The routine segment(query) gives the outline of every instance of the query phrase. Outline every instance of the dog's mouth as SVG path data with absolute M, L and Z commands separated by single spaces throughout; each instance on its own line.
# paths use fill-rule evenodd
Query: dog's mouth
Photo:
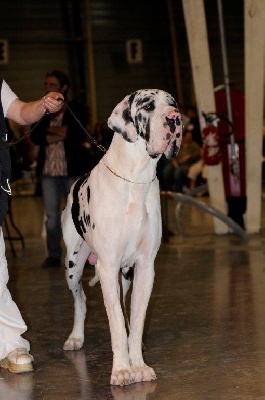
M 160 153 L 156 153 L 154 154 L 149 154 L 149 156 L 153 159 L 155 159 L 161 155 Z

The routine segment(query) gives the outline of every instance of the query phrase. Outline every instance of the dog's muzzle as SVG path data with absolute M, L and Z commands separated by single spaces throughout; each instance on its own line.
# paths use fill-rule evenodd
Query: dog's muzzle
M 178 114 L 178 113 L 176 109 L 172 110 L 170 110 L 165 117 L 166 123 L 169 127 L 172 134 L 174 133 L 178 124 L 178 119 L 179 121 Z

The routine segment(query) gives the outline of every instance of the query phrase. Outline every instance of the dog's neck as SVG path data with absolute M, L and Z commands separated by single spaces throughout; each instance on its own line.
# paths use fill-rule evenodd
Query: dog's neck
M 134 184 L 144 185 L 152 183 L 154 181 L 156 177 L 156 174 L 151 181 L 147 182 L 141 182 L 133 181 L 124 177 L 120 175 L 119 175 L 114 171 L 104 162 L 104 164 L 109 171 L 117 177 L 127 182 Z
M 102 161 L 105 165 L 114 175 L 131 183 L 142 184 L 148 184 L 153 182 L 156 176 L 156 167 L 159 158 L 153 160 L 146 151 L 146 143 L 141 137 L 134 143 L 127 142 L 120 134 L 114 133 L 112 142 L 107 152 Z

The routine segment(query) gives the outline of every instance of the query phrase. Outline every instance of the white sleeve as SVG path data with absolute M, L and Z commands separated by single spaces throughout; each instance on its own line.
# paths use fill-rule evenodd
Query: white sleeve
M 4 116 L 6 117 L 7 111 L 11 103 L 18 97 L 10 88 L 7 83 L 3 80 L 1 94 L 1 98 Z

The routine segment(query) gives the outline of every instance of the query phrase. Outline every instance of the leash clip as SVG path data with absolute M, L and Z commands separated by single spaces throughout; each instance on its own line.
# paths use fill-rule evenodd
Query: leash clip
M 98 148 L 102 151 L 106 153 L 106 151 L 107 151 L 105 147 L 99 144 L 97 144 L 97 148 Z

